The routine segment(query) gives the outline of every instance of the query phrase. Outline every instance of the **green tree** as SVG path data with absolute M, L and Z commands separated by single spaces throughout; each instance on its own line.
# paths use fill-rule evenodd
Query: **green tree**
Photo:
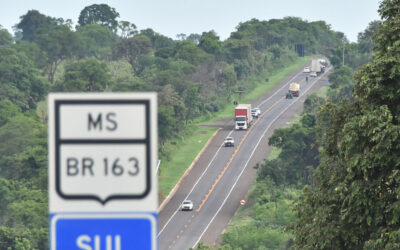
M 303 114 L 310 114 L 315 116 L 317 113 L 319 107 L 325 103 L 325 99 L 322 97 L 321 97 L 314 93 L 315 94 L 308 95 L 303 105 Z
M 119 14 L 115 9 L 111 7 L 106 4 L 92 4 L 94 5 L 86 6 L 80 13 L 78 22 L 80 26 L 83 26 L 89 24 L 99 24 L 106 27 L 115 32 L 118 26 L 118 21 L 116 20 L 119 16 Z
M 8 31 L 7 29 L 3 29 L 1 25 L 0 26 L 0 46 L 9 45 L 11 45 L 13 41 L 14 40 L 12 36 Z
M 139 67 L 139 58 L 144 55 L 148 54 L 151 50 L 151 44 L 150 40 L 147 36 L 143 35 L 138 35 L 128 38 L 121 38 L 116 44 L 116 48 L 115 53 L 118 58 L 122 58 L 127 60 L 131 64 L 133 73 L 135 75 L 137 74 Z
M 342 67 L 340 67 L 335 69 L 333 73 L 329 75 L 329 80 L 330 84 L 329 85 L 328 96 L 334 103 L 338 103 L 340 100 L 345 99 L 350 101 L 353 100 L 353 92 L 354 84 L 352 79 L 353 71 L 352 69 L 346 66 Z
M 199 85 L 192 85 L 185 90 L 184 95 L 184 101 L 186 109 L 185 118 L 186 123 L 199 115 L 200 113 L 199 109 L 201 104 L 199 93 Z
M 145 91 L 150 89 L 149 85 L 143 78 L 132 76 L 132 67 L 128 62 L 124 60 L 119 61 L 113 61 L 108 64 L 110 70 L 111 76 L 111 84 L 110 88 L 114 91 L 120 92 L 131 91 Z
M 46 169 L 47 164 L 46 131 L 45 127 L 35 113 L 25 115 L 20 113 L 15 114 L 8 114 L 7 122 L 2 126 L 0 128 L 0 153 L 2 156 L 0 160 L 0 176 L 15 180 L 26 179 L 33 180 L 37 176 L 41 169 Z
M 355 77 L 354 102 L 342 102 L 336 105 L 329 102 L 321 108 L 319 127 L 323 149 L 321 163 L 316 172 L 313 185 L 304 189 L 303 197 L 296 207 L 299 220 L 295 225 L 296 247 L 302 249 L 400 249 L 399 227 L 400 228 L 399 212 L 400 154 L 400 122 L 399 118 L 400 108 L 399 86 L 400 72 L 400 49 L 398 45 L 400 36 L 398 13 L 400 9 L 400 1 L 385 0 L 381 2 L 379 11 L 383 21 L 375 37 L 376 47 L 373 60 L 361 68 Z
M 177 121 L 175 117 L 173 107 L 169 106 L 170 107 L 163 106 L 159 106 L 158 109 L 158 132 L 159 140 L 161 145 L 165 145 L 164 144 L 166 140 L 171 138 L 175 135 L 172 132 L 176 126 Z
M 168 84 L 168 85 L 164 86 L 158 94 L 159 107 L 165 106 L 163 107 L 168 107 L 167 110 L 164 110 L 165 116 L 171 113 L 170 107 L 173 111 L 173 116 L 174 120 L 170 123 L 167 124 L 171 125 L 169 130 L 171 134 L 176 134 L 182 130 L 184 123 L 186 108 L 183 100 L 181 96 L 176 92 L 172 86 Z
M 104 62 L 99 61 L 95 59 L 86 59 L 88 60 L 79 61 L 71 63 L 66 66 L 64 76 L 62 80 L 55 85 L 54 90 L 60 91 L 79 92 L 83 92 L 87 91 L 91 92 L 96 91 L 103 91 L 110 85 L 111 77 L 109 70 L 107 66 Z
M 250 52 L 251 48 L 251 42 L 249 41 L 250 40 L 228 39 L 226 43 L 226 47 L 229 49 L 231 57 L 234 59 L 240 59 L 238 60 L 245 59 L 246 59 Z
M 76 55 L 79 50 L 80 52 L 80 45 L 79 40 L 77 34 L 70 29 L 67 25 L 59 25 L 53 29 L 49 32 L 36 34 L 35 38 L 35 42 L 39 45 L 42 50 L 46 52 L 47 56 L 46 71 L 48 75 L 48 79 L 51 84 L 54 84 L 55 79 L 54 76 L 56 71 L 58 67 L 61 62 Z
M 147 36 L 150 40 L 152 45 L 152 48 L 156 50 L 167 47 L 171 47 L 175 45 L 175 43 L 172 39 L 155 32 L 151 29 L 140 30 L 140 34 L 143 35 Z
M 121 21 L 118 23 L 118 27 L 121 33 L 120 37 L 126 38 L 131 37 L 137 34 L 138 33 L 136 25 L 127 21 Z
M 199 44 L 199 43 L 201 36 L 200 34 L 192 33 L 186 38 L 189 40 L 197 44 Z
M 28 59 L 24 53 L 16 51 L 15 49 L 8 47 L 0 47 L 0 75 L 2 76 L 0 79 L 0 101 L 8 99 L 24 110 L 35 108 L 38 101 L 41 101 L 47 93 L 49 85 L 47 81 L 40 76 L 39 70 L 35 68 L 31 60 Z
M 45 70 L 48 61 L 46 52 L 45 52 L 40 48 L 38 44 L 33 42 L 28 42 L 22 40 L 12 46 L 16 51 L 24 53 L 30 60 L 32 60 L 36 68 L 43 70 Z
M 210 54 L 217 55 L 221 53 L 222 51 L 222 44 L 219 40 L 219 38 L 216 34 L 215 31 L 212 31 L 208 32 L 203 32 L 199 40 L 199 44 L 198 46 L 204 50 L 206 52 Z
M 206 53 L 202 50 L 194 43 L 187 40 L 186 40 L 182 42 L 181 42 L 176 45 L 176 49 L 175 58 L 184 60 L 194 65 L 198 65 L 203 62 L 208 58 L 209 58 Z
M 258 178 L 263 179 L 269 176 L 278 186 L 280 183 L 287 184 L 305 184 L 309 183 L 314 170 L 319 165 L 319 156 L 318 145 L 315 138 L 315 131 L 313 119 L 313 116 L 306 115 L 300 124 L 295 124 L 287 128 L 281 128 L 276 130 L 269 140 L 269 145 L 282 149 L 277 159 L 268 161 L 261 165 Z
M 29 10 L 26 14 L 20 17 L 21 21 L 18 23 L 16 27 L 21 30 L 22 30 L 22 39 L 31 42 L 34 40 L 35 36 L 38 31 L 45 32 L 47 32 L 53 28 L 57 26 L 58 22 L 57 19 L 41 14 L 39 11 L 35 10 Z
M 372 49 L 376 46 L 374 42 L 373 41 L 373 37 L 377 32 L 381 23 L 381 21 L 377 20 L 370 22 L 367 28 L 362 32 L 358 33 L 358 37 L 357 38 L 359 45 L 359 51 L 362 53 L 367 53 L 372 54 Z
M 13 117 L 14 117 L 21 112 L 21 109 L 10 101 L 11 100 L 6 99 L 1 101 L 0 102 L 0 127 L 4 125 Z
M 98 59 L 103 59 L 110 58 L 112 53 L 111 48 L 112 41 L 112 37 L 110 32 L 108 28 L 97 24 L 87 24 L 87 25 L 79 27 L 76 33 L 79 37 L 79 40 L 81 44 L 80 49 L 81 49 L 80 56 L 94 57 Z

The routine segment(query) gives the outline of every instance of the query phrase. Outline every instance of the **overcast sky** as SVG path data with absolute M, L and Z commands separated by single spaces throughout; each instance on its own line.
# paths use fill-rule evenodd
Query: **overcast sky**
M 240 22 L 244 22 L 254 18 L 261 20 L 291 16 L 299 17 L 308 22 L 322 20 L 331 25 L 332 30 L 344 32 L 347 38 L 353 42 L 357 42 L 357 34 L 365 29 L 370 21 L 381 20 L 377 11 L 381 0 L 106 0 L 102 1 L 82 0 L 0 0 L 1 5 L 0 12 L 0 25 L 12 31 L 11 27 L 20 22 L 20 16 L 26 14 L 28 10 L 34 9 L 45 15 L 58 18 L 71 19 L 76 25 L 81 10 L 89 5 L 105 3 L 114 8 L 120 15 L 119 21 L 124 20 L 135 24 L 139 30 L 149 28 L 163 35 L 176 39 L 176 35 L 182 33 L 188 35 L 192 33 L 200 34 L 205 31 L 213 30 L 220 36 L 221 40 L 225 40 Z

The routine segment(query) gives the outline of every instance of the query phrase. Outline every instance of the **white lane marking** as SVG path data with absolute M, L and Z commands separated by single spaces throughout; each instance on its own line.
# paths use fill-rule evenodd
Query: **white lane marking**
M 285 111 L 300 99 L 314 84 L 318 82 L 319 79 L 327 73 L 328 73 L 331 68 L 328 68 L 325 73 L 318 77 L 313 84 L 312 84 L 304 91 L 302 93 L 295 101 L 290 104 L 284 109 L 276 116 L 265 130 L 254 148 L 244 167 L 237 178 L 236 179 L 232 187 L 223 202 L 206 227 L 196 242 L 192 247 L 194 249 L 201 239 L 204 234 L 207 230 L 215 218 L 216 216 L 222 208 L 229 197 L 234 188 L 239 180 L 242 174 L 247 167 L 248 163 L 252 157 L 259 144 L 265 135 L 266 133 L 272 125 Z
M 202 174 L 193 186 L 189 193 L 188 194 L 182 201 L 187 199 L 197 185 L 198 183 L 207 171 L 213 161 L 217 155 L 223 144 L 221 144 L 221 146 L 217 151 L 213 157 L 209 164 Z M 275 96 L 285 87 L 294 79 L 303 73 L 304 72 L 301 72 L 297 74 L 286 83 L 272 95 L 262 102 L 257 106 L 261 106 L 262 105 L 273 97 Z M 164 226 L 159 232 L 157 236 L 158 237 L 159 237 L 169 223 L 179 210 L 180 206 L 181 205 L 179 205 L 173 214 L 168 220 Z M 234 129 L 230 131 L 231 132 L 227 135 L 229 136 L 233 133 Z
M 273 97 L 284 88 L 287 88 L 287 85 L 291 83 L 293 79 L 297 78 L 299 75 L 303 74 L 302 70 L 301 72 L 297 74 L 293 77 L 286 83 L 280 88 L 272 95 L 260 103 L 258 106 L 261 106 L 262 105 Z
M 194 189 L 205 174 L 218 154 L 223 145 L 223 143 L 222 143 L 211 160 L 207 167 L 203 172 L 196 182 L 193 186 L 189 193 L 187 195 L 182 201 L 187 199 L 193 191 Z M 179 210 L 180 206 L 180 204 L 173 214 L 169 219 L 164 226 L 159 232 L 157 236 L 158 238 L 164 230 L 168 224 L 176 214 Z M 229 136 L 232 134 L 233 130 L 231 130 L 228 135 Z

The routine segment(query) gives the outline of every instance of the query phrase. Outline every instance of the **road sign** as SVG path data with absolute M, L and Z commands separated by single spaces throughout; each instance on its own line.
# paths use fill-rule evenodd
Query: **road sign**
M 50 212 L 73 212 L 94 211 L 98 212 L 121 211 L 126 212 L 128 207 L 134 207 L 136 211 L 157 211 L 158 205 L 156 170 L 157 156 L 157 130 L 156 95 L 152 93 L 128 94 L 49 94 L 49 176 Z
M 52 217 L 50 225 L 51 241 L 51 249 L 64 250 L 82 249 L 105 250 L 140 249 L 145 250 L 157 249 L 157 243 L 156 239 L 157 229 L 157 222 L 156 217 L 151 215 L 137 213 L 139 214 L 71 214 L 57 215 Z
M 93 249 L 98 250 L 143 249 L 156 249 L 157 214 L 158 206 L 158 192 L 156 171 L 157 157 L 157 106 L 155 93 L 90 93 L 64 94 L 49 94 L 49 205 L 52 249 Z
M 240 203 L 242 206 L 246 204 L 246 202 L 243 198 L 241 201 L 240 199 Z

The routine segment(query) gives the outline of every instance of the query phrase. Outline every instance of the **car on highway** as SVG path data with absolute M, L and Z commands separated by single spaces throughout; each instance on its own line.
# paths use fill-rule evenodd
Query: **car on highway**
M 310 77 L 317 77 L 317 73 L 315 72 L 311 72 L 310 75 Z
M 251 113 L 254 118 L 258 118 L 261 113 L 260 109 L 258 108 L 253 108 L 251 111 Z
M 234 146 L 234 138 L 232 137 L 226 137 L 224 141 L 224 145 L 225 147 Z
M 304 73 L 310 73 L 310 67 L 305 67 L 303 70 Z
M 192 211 L 193 209 L 193 202 L 190 200 L 185 200 L 182 202 L 181 209 L 182 211 L 187 210 Z

